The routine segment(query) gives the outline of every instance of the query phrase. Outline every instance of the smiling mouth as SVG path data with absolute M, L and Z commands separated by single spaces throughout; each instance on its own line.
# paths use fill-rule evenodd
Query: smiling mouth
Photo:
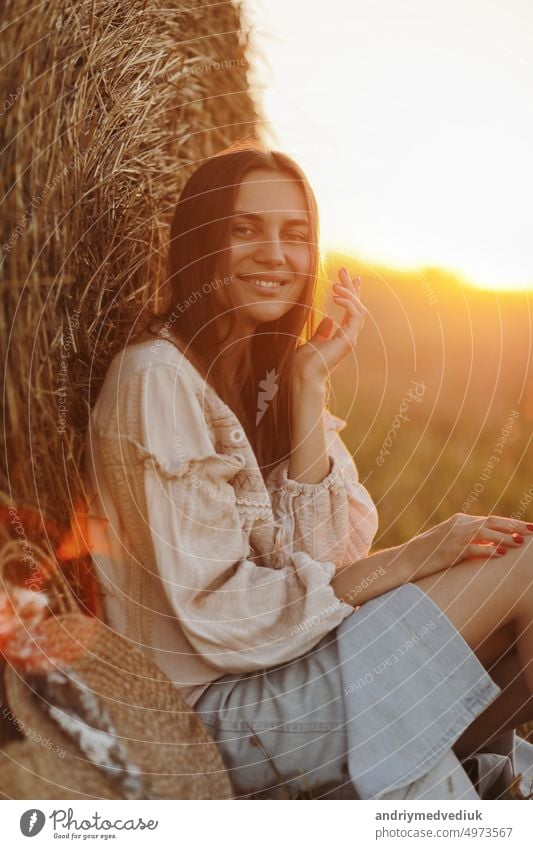
M 260 277 L 249 276 L 243 277 L 239 276 L 239 279 L 246 283 L 264 291 L 270 290 L 273 291 L 279 290 L 289 282 L 288 280 L 281 280 L 271 279 L 266 276 Z

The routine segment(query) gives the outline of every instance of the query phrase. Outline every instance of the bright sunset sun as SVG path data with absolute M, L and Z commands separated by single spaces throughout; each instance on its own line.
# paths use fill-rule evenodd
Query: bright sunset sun
M 533 6 L 521 0 L 496 4 L 455 0 L 443 4 L 418 0 L 399 4 L 338 0 L 328 5 L 326 16 L 323 7 L 299 1 L 288 4 L 279 0 L 260 0 L 247 10 L 258 28 L 255 39 L 264 56 L 262 66 L 254 69 L 253 82 L 261 91 L 267 119 L 275 130 L 273 142 L 297 157 L 305 167 L 319 199 L 324 249 L 352 254 L 360 262 L 405 270 L 435 265 L 478 287 L 502 290 L 533 290 L 533 242 L 531 235 L 533 117 L 529 104 L 533 82 L 532 53 Z

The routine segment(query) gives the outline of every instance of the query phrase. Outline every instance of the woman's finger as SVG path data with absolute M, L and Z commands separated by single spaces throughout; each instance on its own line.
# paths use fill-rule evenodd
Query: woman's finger
M 483 527 L 480 532 L 476 534 L 476 538 L 494 542 L 496 544 L 504 544 L 513 547 L 518 547 L 523 544 L 523 537 L 519 534 L 515 532 L 514 533 L 498 531 Z
M 344 266 L 339 272 L 339 279 L 342 285 L 360 301 L 360 288 L 361 278 L 357 277 L 352 279 L 347 271 Z
M 352 281 L 349 285 L 336 282 L 333 285 L 333 293 L 334 297 L 338 295 L 350 298 L 355 303 L 362 305 L 362 303 L 358 291 Z
M 361 280 L 360 276 L 356 276 L 355 278 L 352 278 L 352 285 L 353 285 L 358 296 L 359 297 L 360 296 Z
M 457 565 L 461 562 L 470 557 L 480 558 L 478 557 L 488 558 L 504 556 L 507 550 L 504 546 L 481 545 L 483 544 L 469 543 L 465 548 L 463 552 L 460 556 L 452 565 Z
M 345 340 L 348 345 L 352 345 L 356 344 L 360 332 L 364 323 L 364 317 L 355 312 L 356 308 L 352 305 L 353 312 L 350 314 L 350 308 L 347 304 L 347 311 L 341 323 L 337 325 L 337 329 L 334 338 Z
M 348 326 L 344 325 L 340 325 L 332 336 L 330 341 L 336 344 L 335 354 L 339 360 L 353 353 L 356 347 L 360 328 L 352 329 Z
M 359 323 L 359 327 L 362 323 L 367 313 L 367 309 L 361 304 L 349 298 L 345 298 L 341 296 L 334 296 L 335 302 L 345 306 L 347 313 L 343 321 L 343 326 L 347 325 L 350 320 L 350 313 Z
M 367 311 L 365 306 L 354 296 L 350 296 L 350 293 L 344 292 L 341 294 L 334 294 L 333 298 L 335 301 L 344 300 L 348 302 L 361 311 Z
M 345 298 L 353 303 L 357 306 L 361 308 L 366 309 L 366 308 L 359 298 L 357 293 L 350 291 L 345 287 L 341 289 L 336 287 L 333 296 L 334 299 Z
M 340 284 L 334 284 L 337 286 L 341 285 L 343 287 L 349 292 L 353 294 L 360 301 L 360 278 L 358 277 L 352 279 L 344 268 L 340 270 L 344 273 L 339 272 L 339 278 Z
M 517 520 L 510 517 L 505 517 L 493 515 L 490 515 L 486 517 L 478 517 L 482 520 L 485 527 L 489 527 L 495 530 L 498 530 L 506 532 L 517 532 L 523 534 L 533 534 L 533 524 L 521 520 Z

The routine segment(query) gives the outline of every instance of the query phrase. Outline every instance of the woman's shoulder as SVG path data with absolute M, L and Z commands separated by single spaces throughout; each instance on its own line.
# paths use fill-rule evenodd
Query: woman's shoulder
M 186 399 L 188 407 L 195 399 L 205 397 L 205 388 L 200 374 L 182 350 L 167 339 L 156 336 L 143 336 L 128 344 L 114 356 L 108 367 L 91 416 L 93 425 L 106 429 L 114 418 L 124 416 L 126 408 L 141 411 L 147 404 L 152 407 L 152 415 L 162 412 L 170 404 L 180 398 L 182 407 Z M 203 411 L 207 414 L 207 406 L 202 403 Z
M 140 372 L 149 372 L 155 375 L 159 371 L 168 371 L 169 366 L 182 383 L 195 384 L 202 380 L 201 374 L 193 364 L 191 354 L 187 355 L 176 341 L 159 334 L 144 334 L 127 345 L 115 355 L 110 364 L 105 378 L 107 382 L 122 386 L 130 380 L 132 376 Z
M 171 332 L 167 325 L 160 320 L 143 331 L 134 342 L 128 345 L 128 353 L 134 359 L 162 362 L 169 362 L 173 364 L 183 364 L 185 369 L 189 365 L 188 374 L 192 376 L 198 376 L 201 380 L 205 381 L 203 368 L 198 361 L 192 348 L 185 343 L 175 332 Z

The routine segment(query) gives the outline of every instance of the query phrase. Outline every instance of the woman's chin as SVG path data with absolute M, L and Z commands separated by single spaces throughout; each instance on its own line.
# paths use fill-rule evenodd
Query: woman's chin
M 281 300 L 275 299 L 260 301 L 256 301 L 252 297 L 252 302 L 241 302 L 237 308 L 242 315 L 244 321 L 247 319 L 258 321 L 266 320 L 262 317 L 272 315 L 279 316 L 285 314 L 290 308 L 292 304 L 283 303 Z
M 287 312 L 291 308 L 284 304 L 276 304 L 272 303 L 255 309 L 249 313 L 250 321 L 257 325 L 275 321 L 283 317 Z

